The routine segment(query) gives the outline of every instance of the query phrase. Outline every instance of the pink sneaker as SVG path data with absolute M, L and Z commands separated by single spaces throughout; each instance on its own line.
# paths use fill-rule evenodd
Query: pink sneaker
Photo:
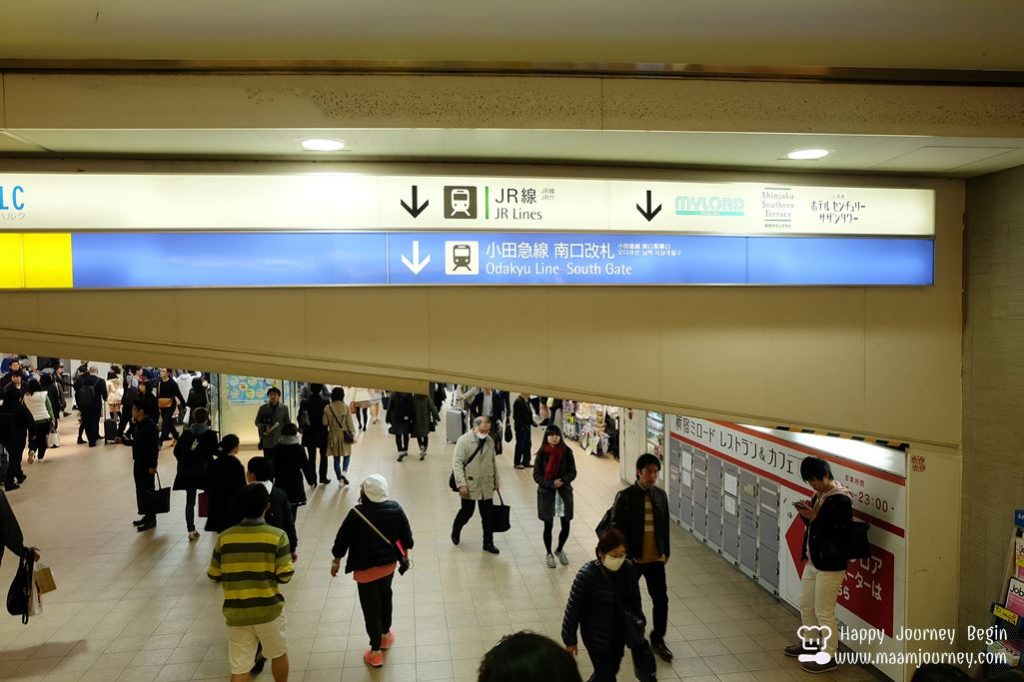
M 367 650 L 363 657 L 364 663 L 373 668 L 381 668 L 384 663 L 383 653 L 380 651 L 375 652 L 372 650 Z
M 392 629 L 382 637 L 381 646 L 380 644 L 382 650 L 386 650 L 391 648 L 395 641 L 395 636 Z

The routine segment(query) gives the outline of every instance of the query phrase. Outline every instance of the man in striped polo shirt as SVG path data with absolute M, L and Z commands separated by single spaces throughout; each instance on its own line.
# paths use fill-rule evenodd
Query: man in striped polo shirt
M 285 532 L 266 523 L 263 517 L 270 506 L 269 492 L 261 483 L 247 485 L 237 499 L 245 520 L 220 534 L 215 546 L 208 574 L 211 579 L 222 583 L 224 592 L 223 610 L 228 630 L 231 682 L 246 682 L 251 679 L 250 672 L 258 645 L 262 645 L 264 656 L 270 659 L 275 682 L 287 682 L 289 669 L 283 595 L 279 593 L 278 584 L 290 582 L 294 572 L 289 541 Z

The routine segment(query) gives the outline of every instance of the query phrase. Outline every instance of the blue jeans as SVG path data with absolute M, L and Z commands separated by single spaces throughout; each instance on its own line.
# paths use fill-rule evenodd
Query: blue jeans
M 333 457 L 335 474 L 337 479 L 340 480 L 343 475 L 347 473 L 351 457 L 349 456 L 342 457 Z M 344 459 L 343 468 L 341 460 Z

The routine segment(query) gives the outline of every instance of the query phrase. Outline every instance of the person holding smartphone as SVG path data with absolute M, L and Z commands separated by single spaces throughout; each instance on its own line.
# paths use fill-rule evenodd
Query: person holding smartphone
M 842 526 L 848 527 L 852 521 L 852 495 L 848 489 L 835 482 L 828 462 L 815 456 L 802 459 L 800 469 L 801 477 L 816 492 L 810 500 L 799 500 L 793 504 L 806 527 L 801 559 L 806 562 L 802 578 L 799 605 L 802 625 L 810 627 L 829 627 L 832 635 L 826 640 L 825 651 L 831 657 L 827 663 L 808 661 L 801 663 L 802 670 L 811 673 L 822 673 L 837 669 L 835 658 L 838 645 L 839 633 L 835 612 L 837 597 L 846 575 L 847 559 L 838 552 L 838 544 L 834 541 Z M 785 648 L 786 655 L 796 657 L 802 654 L 816 654 L 817 648 L 806 649 L 802 643 Z

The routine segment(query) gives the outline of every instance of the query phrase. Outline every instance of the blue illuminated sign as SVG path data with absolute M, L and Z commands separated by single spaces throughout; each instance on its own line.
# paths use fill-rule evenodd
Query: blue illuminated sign
M 84 233 L 71 235 L 74 288 L 221 287 L 439 285 L 728 285 L 817 286 L 928 285 L 933 283 L 934 241 L 927 239 L 889 238 L 757 237 L 647 234 L 444 232 L 395 232 L 290 232 Z
M 192 233 L 85 233 L 72 235 L 72 267 L 74 288 L 239 287 L 251 286 L 386 285 L 387 281 L 386 261 L 387 235 L 383 233 Z
M 933 241 L 917 239 L 707 236 L 650 234 L 510 233 L 393 233 L 389 235 L 389 278 L 391 284 L 468 285 L 928 285 L 933 283 Z

